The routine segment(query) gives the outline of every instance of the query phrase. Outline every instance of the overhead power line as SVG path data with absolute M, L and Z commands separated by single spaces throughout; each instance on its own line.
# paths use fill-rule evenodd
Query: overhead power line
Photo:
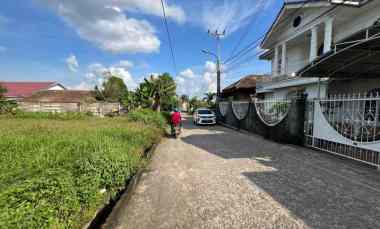
M 235 59 L 239 59 L 247 54 L 246 50 L 250 50 L 250 51 L 256 48 L 257 47 L 252 48 L 252 46 L 256 44 L 259 41 L 264 38 L 266 34 L 263 34 L 258 38 L 252 42 L 251 42 L 236 54 L 228 58 L 224 63 L 224 64 L 228 64 L 226 63 L 230 62 Z M 303 2 L 300 8 L 299 8 L 294 12 L 283 20 L 279 25 L 281 25 L 288 22 L 288 20 L 292 19 L 299 11 L 303 9 L 308 2 L 306 1 L 307 2 Z
M 232 71 L 242 66 L 243 65 L 255 60 L 254 58 L 255 58 L 263 54 L 264 52 L 265 54 L 265 51 L 261 51 L 261 52 L 254 53 L 254 54 L 249 56 L 245 58 L 241 61 L 234 63 L 228 67 L 226 72 L 225 73 L 231 72 Z
M 170 33 L 168 24 L 167 19 L 165 7 L 164 0 L 161 0 L 162 9 L 164 18 L 164 23 L 166 30 L 168 38 L 168 40 L 170 48 L 171 56 L 173 64 L 175 75 L 179 74 L 178 73 L 177 70 L 177 66 L 174 53 L 174 49 L 172 39 Z
M 254 47 L 251 47 L 248 49 L 240 55 L 239 59 L 236 59 L 227 64 L 231 66 L 227 68 L 230 69 L 227 71 L 230 71 L 237 68 L 246 63 L 253 61 L 255 59 L 251 59 L 253 58 L 261 55 L 266 52 L 264 51 L 257 51 L 255 54 L 241 60 L 240 59 L 247 55 Z M 304 25 L 300 28 L 298 29 L 304 28 L 304 27 L 309 25 L 320 18 L 326 15 L 340 6 L 337 5 L 323 12 L 318 16 Z M 292 17 L 302 8 L 299 8 L 291 17 Z M 305 6 L 305 2 L 301 7 L 303 8 Z M 262 39 L 265 35 L 261 37 Z M 257 41 L 256 39 L 254 42 Z
M 261 14 L 262 10 L 255 18 L 251 20 L 251 22 L 247 25 L 245 30 L 242 34 L 238 40 L 238 41 L 234 47 L 233 48 L 230 54 L 230 57 L 234 55 L 240 46 L 248 35 L 251 30 L 251 27 L 256 24 L 258 18 Z
M 240 58 L 244 56 L 251 51 L 251 50 L 256 49 L 258 42 L 260 42 L 262 38 L 262 37 L 259 38 L 250 43 L 241 50 L 236 54 L 233 56 L 228 58 L 224 63 L 224 64 L 228 64 L 230 63 L 238 60 L 238 58 Z

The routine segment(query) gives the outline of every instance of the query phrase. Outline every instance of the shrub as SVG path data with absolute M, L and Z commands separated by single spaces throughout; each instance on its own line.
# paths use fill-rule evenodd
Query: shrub
M 24 119 L 16 115 L 17 118 L 0 117 L 0 228 L 78 228 L 93 215 L 97 208 L 109 197 L 113 198 L 118 190 L 124 187 L 126 182 L 137 170 L 144 160 L 142 156 L 144 151 L 161 138 L 162 130 L 153 122 L 132 122 L 130 118 L 102 118 L 80 119 L 76 116 L 66 116 L 47 120 L 42 118 L 44 114 L 33 116 L 27 115 Z M 107 193 L 100 193 L 102 189 L 106 189 Z M 143 117 L 147 119 L 148 113 L 144 113 Z M 66 120 L 70 117 L 75 119 Z M 154 120 L 158 117 L 150 119 Z
M 164 129 L 167 123 L 164 116 L 163 117 L 162 113 L 153 111 L 150 109 L 141 109 L 139 110 L 133 111 L 129 113 L 128 113 L 127 117 L 128 115 L 129 120 L 134 121 L 138 121 L 148 125 L 153 125 L 161 129 Z
M 76 193 L 73 176 L 67 171 L 63 169 L 48 169 L 24 181 L 16 183 L 3 190 L 0 195 L 0 209 L 2 209 L 0 213 L 0 228 L 45 228 L 52 227 L 57 228 L 64 224 L 69 227 L 73 225 L 75 217 L 80 214 L 80 205 Z
M 163 117 L 164 117 L 167 123 L 170 123 L 171 121 L 171 113 L 167 111 L 162 111 L 164 112 L 161 112 Z
M 69 112 L 55 113 L 49 112 L 26 112 L 19 110 L 18 109 L 16 113 L 15 111 L 12 115 L 13 118 L 30 119 L 42 119 L 63 120 L 79 120 L 94 116 L 91 114 L 93 113 Z
M 17 103 L 13 101 L 1 100 L 0 98 L 0 114 L 4 114 L 17 112 L 16 111 L 17 107 Z

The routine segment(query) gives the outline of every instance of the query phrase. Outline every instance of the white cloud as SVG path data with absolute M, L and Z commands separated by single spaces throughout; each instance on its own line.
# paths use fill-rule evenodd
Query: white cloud
M 129 90 L 135 90 L 137 87 L 138 86 L 136 82 L 132 76 L 130 72 L 123 68 L 113 67 L 112 66 L 109 70 L 111 73 L 113 75 L 121 78 L 127 86 Z
M 66 64 L 68 68 L 71 72 L 77 72 L 79 67 L 79 64 L 75 55 L 71 54 L 67 59 L 66 57 Z
M 163 13 L 162 10 L 161 1 L 157 0 L 122 0 L 118 1 L 114 1 L 114 4 L 119 6 L 121 8 L 127 10 L 136 11 L 140 11 L 149 14 L 161 17 Z M 169 5 L 164 1 L 166 12 L 167 17 L 172 19 L 179 23 L 184 23 L 186 19 L 186 16 L 182 8 L 178 6 L 173 5 Z
M 80 84 L 70 88 L 70 89 L 75 90 L 90 90 L 94 89 L 94 86 L 84 81 L 80 83 Z
M 205 80 L 207 86 L 206 87 L 206 92 L 214 92 L 214 94 L 217 90 L 217 71 L 216 64 L 212 62 L 208 61 L 207 61 L 205 65 L 205 70 L 203 75 L 203 79 Z
M 185 70 L 179 74 L 181 76 L 185 78 L 191 78 L 189 79 L 193 78 L 196 78 L 196 76 L 192 70 L 191 69 L 187 69 Z
M 126 60 L 123 60 L 121 61 L 117 64 L 115 65 L 121 68 L 129 69 L 133 67 L 134 67 L 134 63 L 130 61 Z
M 275 0 L 235 0 L 233 1 L 225 0 L 223 1 L 207 1 L 204 3 L 198 23 L 200 23 L 205 30 L 226 30 L 227 35 L 232 33 L 245 26 L 246 26 L 250 19 L 256 15 L 270 6 Z
M 197 95 L 201 94 L 202 87 L 201 76 L 194 73 L 191 69 L 188 69 L 178 74 L 175 80 L 177 85 L 177 94 L 181 95 L 184 94 L 191 96 Z M 192 77 L 187 77 L 190 75 Z
M 216 64 L 207 60 L 203 68 L 203 72 L 199 74 L 194 73 L 194 71 L 190 68 L 183 71 L 176 77 L 177 89 L 177 94 L 181 95 L 184 94 L 191 96 L 196 96 L 201 97 L 207 92 L 216 92 L 217 88 L 217 71 Z M 222 73 L 222 79 L 224 76 Z
M 131 52 L 132 53 L 145 53 L 158 52 L 160 45 L 160 41 L 156 35 L 154 27 L 147 21 L 128 17 L 125 13 L 130 12 L 148 14 L 157 16 L 161 16 L 160 11 L 160 1 L 154 0 L 88 0 L 84 1 L 74 0 L 67 0 L 63 1 L 57 0 L 39 0 L 40 2 L 49 6 L 71 26 L 75 29 L 79 36 L 83 39 L 91 42 L 101 49 L 115 53 Z M 168 17 L 180 23 L 185 22 L 185 14 L 181 7 L 173 5 L 167 5 Z
M 87 72 L 84 77 L 84 80 L 78 85 L 73 88 L 78 88 L 93 89 L 96 85 L 101 86 L 105 79 L 110 75 L 118 77 L 122 79 L 127 86 L 129 90 L 135 90 L 138 86 L 135 80 L 129 70 L 133 65 L 130 61 L 125 60 L 121 61 L 117 64 L 107 67 L 100 63 L 96 63 L 90 64 L 87 68 Z
M 155 79 L 157 79 L 159 77 L 160 73 L 153 72 L 149 74 L 149 77 L 151 77 Z

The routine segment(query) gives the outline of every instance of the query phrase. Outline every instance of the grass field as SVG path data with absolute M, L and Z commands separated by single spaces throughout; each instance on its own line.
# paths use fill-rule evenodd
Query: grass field
M 102 119 L 90 117 L 77 117 L 71 120 L 65 116 L 64 120 L 54 116 L 41 118 L 37 118 L 38 115 L 31 116 L 23 115 L 19 117 L 0 117 L 0 228 L 77 228 L 89 219 L 104 201 L 115 194 L 135 172 L 144 161 L 142 156 L 144 151 L 160 139 L 163 133 L 164 122 L 162 117 L 152 112 L 145 111 L 134 113 L 125 118 L 108 118 Z

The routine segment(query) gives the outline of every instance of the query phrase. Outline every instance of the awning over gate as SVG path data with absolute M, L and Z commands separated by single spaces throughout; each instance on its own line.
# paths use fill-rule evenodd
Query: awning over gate
M 298 72 L 297 74 L 302 77 L 328 77 L 332 78 L 347 77 L 375 77 L 380 76 L 380 25 L 377 24 L 359 32 L 339 43 L 335 45 L 331 51 L 321 56 Z

